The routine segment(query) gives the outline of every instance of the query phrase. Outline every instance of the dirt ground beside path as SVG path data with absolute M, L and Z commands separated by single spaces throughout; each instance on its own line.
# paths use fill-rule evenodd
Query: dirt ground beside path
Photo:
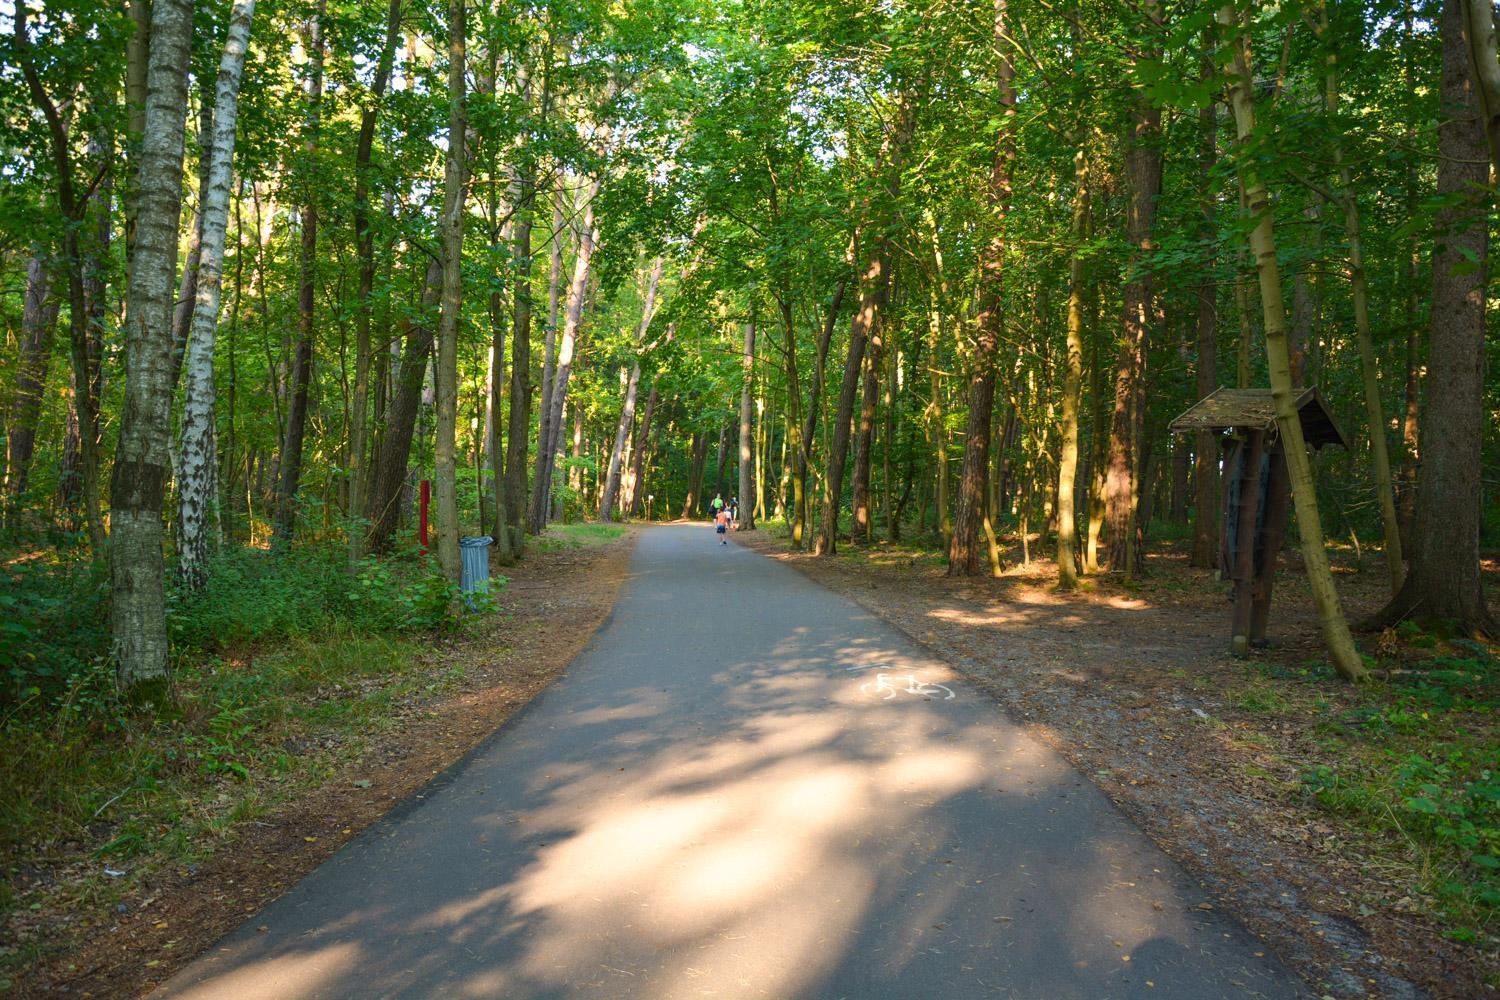
M 374 737 L 362 758 L 331 776 L 319 789 L 244 827 L 201 867 L 161 873 L 122 905 L 124 912 L 111 926 L 93 929 L 72 948 L 15 985 L 14 997 L 140 997 L 330 857 L 340 846 L 466 754 L 557 678 L 605 621 L 626 578 L 635 532 L 617 540 L 594 546 L 535 551 L 521 564 L 499 570 L 511 579 L 498 598 L 501 612 L 475 635 L 434 639 L 433 670 L 461 664 L 465 674 L 456 691 L 428 703 L 412 705 L 393 728 Z
M 988 690 L 1003 709 L 1069 758 L 1166 851 L 1198 877 L 1210 894 L 1326 995 L 1336 997 L 1495 997 L 1500 968 L 1493 937 L 1465 944 L 1450 939 L 1413 892 L 1410 878 L 1379 863 L 1368 834 L 1338 826 L 1300 791 L 1300 775 L 1328 756 L 1311 738 L 1312 721 L 1291 705 L 1270 713 L 1244 711 L 1251 697 L 1275 697 L 1263 672 L 1226 656 L 1228 613 L 1224 586 L 1178 557 L 1155 557 L 1143 585 L 1129 590 L 1103 579 L 1078 596 L 1059 596 L 1051 563 L 1011 569 L 1002 579 L 949 579 L 942 560 L 902 548 L 848 549 L 831 561 L 788 551 L 781 535 L 763 531 L 735 535 L 735 541 L 789 565 L 874 612 Z M 1292 666 L 1323 658 L 1303 575 L 1283 570 L 1279 578 L 1268 661 Z M 1339 577 L 1351 615 L 1375 609 L 1385 577 L 1377 568 Z M 1323 689 L 1324 711 L 1338 711 L 1338 690 Z

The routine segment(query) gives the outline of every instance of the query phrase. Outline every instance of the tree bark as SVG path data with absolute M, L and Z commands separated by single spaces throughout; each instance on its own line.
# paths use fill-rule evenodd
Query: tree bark
M 1216 205 L 1212 173 L 1217 157 L 1217 104 L 1211 103 L 1199 111 L 1198 195 L 1203 219 L 1201 232 L 1208 257 L 1196 293 L 1195 335 L 1196 343 L 1196 395 L 1200 400 L 1217 389 L 1217 287 L 1214 279 L 1216 226 Z M 1206 430 L 1195 434 L 1193 465 L 1194 494 L 1193 539 L 1189 565 L 1207 569 L 1216 565 L 1218 548 L 1218 435 Z M 1213 39 L 1211 32 L 1207 41 L 1211 50 Z M 1212 66 L 1207 66 L 1206 75 L 1213 72 Z
M 440 301 L 442 285 L 442 266 L 437 260 L 428 262 L 420 304 L 420 315 L 416 321 L 405 320 L 405 350 L 395 382 L 394 395 L 387 409 L 386 427 L 376 459 L 367 515 L 370 525 L 367 546 L 378 551 L 388 549 L 399 519 L 402 489 L 407 480 L 408 463 L 423 386 L 434 340 L 434 324 L 429 320 Z
M 1067 338 L 1062 405 L 1062 438 L 1058 477 L 1057 533 L 1057 561 L 1060 590 L 1076 589 L 1078 581 L 1076 558 L 1077 521 L 1074 504 L 1079 448 L 1079 419 L 1082 391 L 1084 303 L 1086 274 L 1084 247 L 1091 235 L 1089 163 L 1083 133 L 1080 128 L 1079 146 L 1075 156 L 1075 185 L 1073 197 L 1073 228 L 1075 248 L 1070 257 L 1067 317 Z
M 282 449 L 273 548 L 283 550 L 289 547 L 296 533 L 297 508 L 314 352 L 316 263 L 318 208 L 311 194 L 313 162 L 320 139 L 324 60 L 324 20 L 326 16 L 326 0 L 319 0 L 306 40 L 312 62 L 307 87 L 307 137 L 305 141 L 307 199 L 302 209 L 302 225 L 299 255 L 299 330 L 293 358 L 285 437 Z
M 927 220 L 934 267 L 934 279 L 929 284 L 929 303 L 928 307 L 929 399 L 926 418 L 929 441 L 934 457 L 934 500 L 936 511 L 934 522 L 944 549 L 951 545 L 952 533 L 949 499 L 949 488 L 947 414 L 944 405 L 944 377 L 939 360 L 939 350 L 947 292 L 942 251 L 939 243 L 935 220 L 929 210 Z
M 1293 495 L 1308 580 L 1321 621 L 1326 644 L 1335 669 L 1348 680 L 1360 680 L 1367 675 L 1343 615 L 1325 549 L 1318 505 L 1299 415 L 1296 410 L 1269 191 L 1244 158 L 1239 166 L 1254 227 L 1249 236 L 1257 267 L 1265 333 L 1266 356 L 1280 435 Z M 1217 22 L 1233 40 L 1224 70 L 1230 79 L 1229 99 L 1240 145 L 1249 142 L 1255 130 L 1249 39 L 1241 33 L 1234 6 L 1220 7 Z M 1251 538 L 1241 538 L 1241 545 L 1254 546 Z
M 172 389 L 172 292 L 182 200 L 182 163 L 193 14 L 193 0 L 154 0 L 144 122 L 140 148 L 137 230 L 128 292 L 125 331 L 128 357 L 124 404 L 112 479 L 111 630 L 118 685 L 133 696 L 154 701 L 169 678 L 168 640 L 165 620 L 162 511 L 169 464 Z
M 1012 196 L 1012 174 L 1015 156 L 1016 94 L 1014 84 L 1013 46 L 1007 37 L 1008 0 L 995 0 L 994 42 L 998 53 L 998 99 L 1001 118 L 989 181 L 988 202 L 996 229 L 981 252 L 978 331 L 971 360 L 968 390 L 969 409 L 963 465 L 955 505 L 954 533 L 949 546 L 948 574 L 968 577 L 980 571 L 979 533 L 986 516 L 987 480 L 998 350 L 1003 331 L 1004 275 L 1008 217 Z
M 1497 23 L 1492 0 L 1463 0 L 1467 15 L 1466 40 L 1470 50 L 1474 84 L 1473 88 L 1474 104 L 1488 143 L 1490 159 L 1495 169 L 1500 170 L 1500 57 L 1497 53 Z
M 794 458 L 796 522 L 792 534 L 793 547 L 799 550 L 805 546 L 810 528 L 809 520 L 811 503 L 808 477 L 826 373 L 826 360 L 842 303 L 848 286 L 847 274 L 837 283 L 823 326 L 818 346 L 806 415 L 800 430 L 800 446 Z M 795 354 L 794 348 L 789 348 L 789 353 Z
M 1380 390 L 1380 380 L 1371 332 L 1367 283 L 1362 247 L 1360 216 L 1349 166 L 1344 162 L 1342 144 L 1338 130 L 1333 126 L 1332 157 L 1338 173 L 1348 251 L 1347 264 L 1359 351 L 1377 499 L 1380 506 L 1384 540 L 1384 555 L 1393 596 L 1400 591 L 1405 572 L 1400 526 L 1396 511 L 1394 488 Z M 1337 53 L 1329 46 L 1325 59 L 1325 113 L 1332 120 L 1338 113 Z M 1327 4 L 1320 4 L 1317 34 L 1326 44 L 1328 31 Z
M 1156 294 L 1153 280 L 1143 271 L 1155 247 L 1154 234 L 1158 198 L 1162 187 L 1161 112 L 1145 92 L 1136 93 L 1124 163 L 1130 190 L 1125 237 L 1130 249 L 1115 386 L 1105 491 L 1109 568 L 1131 579 L 1144 568 L 1140 526 L 1135 515 L 1139 501 L 1138 460 L 1135 448 L 1143 415 L 1140 404 L 1143 391 L 1151 326 L 1156 314 Z M 1142 9 L 1153 31 L 1161 25 L 1161 8 L 1155 0 L 1147 0 Z M 1154 41 L 1146 58 L 1160 59 L 1160 47 Z
M 466 29 L 466 0 L 448 0 L 449 123 L 443 206 L 441 220 L 443 272 L 442 308 L 439 321 L 435 383 L 437 424 L 434 463 L 435 538 L 439 564 L 445 576 L 456 583 L 460 579 L 459 525 L 456 472 L 457 364 L 462 292 L 462 248 L 465 218 L 467 117 L 465 91 Z
M 210 521 L 217 506 L 214 353 L 221 301 L 223 264 L 228 218 L 240 86 L 256 0 L 236 0 L 231 9 L 229 26 L 218 73 L 215 102 L 207 184 L 202 193 L 202 235 L 187 361 L 187 384 L 181 422 L 178 467 L 178 577 L 190 591 L 198 591 L 206 584 Z
M 554 192 L 551 243 L 547 325 L 545 330 L 543 363 L 541 375 L 541 396 L 538 423 L 538 452 L 527 519 L 533 531 L 540 530 L 531 514 L 539 505 L 548 502 L 539 499 L 537 493 L 543 478 L 543 451 L 548 441 L 556 436 L 550 424 L 552 417 L 551 399 L 556 362 L 557 333 L 562 299 L 563 265 L 562 240 L 567 229 L 563 209 L 564 190 L 560 187 Z
M 520 152 L 520 165 L 516 172 L 516 223 L 511 239 L 514 249 L 510 252 L 517 272 L 512 284 L 516 301 L 510 335 L 510 404 L 505 431 L 505 546 L 501 551 L 502 558 L 519 559 L 525 546 L 526 476 L 526 440 L 531 432 L 531 229 L 537 195 L 537 167 L 528 144 Z
M 728 437 L 730 428 L 726 425 L 720 429 L 716 461 L 715 498 L 722 498 L 728 454 Z
M 16 382 L 6 422 L 7 445 L 5 486 L 13 504 L 21 498 L 28 486 L 30 468 L 34 453 L 38 421 L 52 353 L 60 302 L 53 294 L 47 262 L 38 254 L 28 260 L 26 289 L 24 293 L 19 357 L 16 368 Z
M 882 283 L 870 326 L 864 365 L 865 370 L 854 452 L 854 464 L 852 474 L 851 543 L 870 545 L 873 541 L 873 520 L 870 497 L 870 484 L 872 469 L 872 449 L 883 362 L 883 331 L 890 281 L 888 275 Z M 884 265 L 888 272 L 890 265 L 888 258 Z
M 643 312 L 635 340 L 636 357 L 628 378 L 625 396 L 600 500 L 599 517 L 602 522 L 613 521 L 615 507 L 620 498 L 625 445 L 633 428 L 637 396 L 641 374 L 640 353 L 654 313 L 657 289 L 665 261 L 659 257 L 654 260 L 648 279 L 643 302 Z M 633 506 L 635 477 L 640 473 L 637 467 L 631 474 L 631 488 L 626 491 L 625 504 L 627 508 Z
M 842 498 L 843 478 L 849 444 L 855 396 L 858 390 L 869 329 L 876 320 L 880 290 L 887 278 L 886 259 L 884 241 L 880 240 L 879 248 L 872 252 L 861 283 L 861 297 L 859 307 L 851 322 L 850 340 L 836 413 L 833 423 L 833 437 L 827 458 L 828 464 L 822 492 L 822 513 L 819 532 L 814 545 L 814 555 L 831 556 L 836 553 L 839 516 Z
M 647 456 L 652 438 L 654 416 L 659 397 L 657 385 L 653 381 L 642 418 L 636 426 L 632 450 L 628 493 L 623 499 L 623 506 L 632 517 L 639 516 L 642 510 L 643 484 L 648 462 Z
M 366 105 L 362 110 L 355 154 L 354 228 L 359 262 L 358 295 L 355 318 L 356 342 L 355 372 L 352 399 L 348 471 L 349 483 L 349 510 L 351 518 L 361 518 L 366 506 L 367 460 L 369 449 L 369 382 L 372 359 L 371 334 L 376 266 L 374 247 L 375 237 L 370 218 L 370 168 L 377 115 L 391 75 L 401 24 L 401 0 L 390 0 L 386 22 L 386 31 Z M 351 525 L 348 532 L 351 560 L 359 560 L 365 535 L 362 525 Z
M 1427 384 L 1435 390 L 1428 393 L 1424 418 L 1422 461 L 1418 472 L 1417 513 L 1411 536 L 1410 568 L 1400 591 L 1366 626 L 1383 627 L 1405 619 L 1454 626 L 1473 636 L 1494 636 L 1498 630 L 1485 602 L 1479 559 L 1481 475 L 1484 428 L 1484 351 L 1488 234 L 1486 213 L 1489 173 L 1487 139 L 1471 63 L 1471 22 L 1465 15 L 1465 0 L 1444 0 L 1441 24 L 1442 48 L 1441 104 L 1447 113 L 1438 130 L 1437 194 L 1445 203 L 1436 216 Z
M 544 439 L 539 445 L 535 487 L 529 516 L 532 533 L 540 532 L 551 516 L 551 491 L 555 457 L 561 441 L 562 416 L 573 360 L 577 336 L 583 313 L 593 254 L 598 236 L 594 220 L 594 202 L 600 187 L 600 179 L 594 178 L 585 189 L 582 222 L 572 278 L 569 286 L 566 310 L 543 427 Z
M 683 503 L 682 514 L 683 519 L 690 519 L 696 516 L 701 503 L 701 490 L 703 474 L 707 456 L 708 434 L 694 431 L 691 438 L 688 490 Z
M 754 367 L 756 343 L 756 323 L 753 315 L 743 328 L 743 347 L 741 357 L 741 386 L 739 415 L 738 490 L 739 507 L 736 530 L 755 530 L 754 489 L 754 460 L 753 426 Z
M 79 237 L 89 202 L 86 192 L 78 192 L 73 174 L 75 167 L 67 121 L 56 103 L 48 96 L 39 71 L 31 57 L 24 4 L 14 10 L 14 53 L 31 98 L 47 124 L 49 151 L 56 177 L 57 201 L 62 220 L 62 259 L 67 280 L 70 321 L 70 349 L 73 371 L 75 404 L 81 427 L 82 477 L 91 554 L 96 561 L 105 558 L 106 542 L 98 485 L 97 380 L 93 374 L 97 369 L 97 358 L 88 319 L 84 269 Z
M 172 380 L 174 387 L 179 383 L 186 353 L 192 318 L 197 296 L 205 213 L 204 201 L 212 168 L 213 109 L 206 94 L 202 94 L 199 116 L 198 143 L 198 196 L 196 200 L 187 253 L 179 279 L 173 314 L 173 359 Z

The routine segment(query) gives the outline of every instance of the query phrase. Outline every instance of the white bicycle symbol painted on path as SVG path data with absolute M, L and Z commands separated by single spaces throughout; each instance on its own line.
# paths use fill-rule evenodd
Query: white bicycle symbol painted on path
M 944 685 L 933 682 L 920 682 L 915 674 L 907 674 L 902 677 L 881 672 L 877 673 L 874 681 L 861 684 L 860 692 L 867 695 L 880 695 L 882 700 L 890 701 L 900 694 L 930 699 L 949 700 L 955 698 L 955 693 Z

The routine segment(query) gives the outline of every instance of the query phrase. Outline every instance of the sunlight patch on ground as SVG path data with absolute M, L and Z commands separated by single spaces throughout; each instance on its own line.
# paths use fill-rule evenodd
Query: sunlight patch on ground
M 348 942 L 323 946 L 311 951 L 282 955 L 246 964 L 178 994 L 180 1000 L 275 1000 L 291 996 L 316 996 L 352 971 L 361 954 L 361 947 Z

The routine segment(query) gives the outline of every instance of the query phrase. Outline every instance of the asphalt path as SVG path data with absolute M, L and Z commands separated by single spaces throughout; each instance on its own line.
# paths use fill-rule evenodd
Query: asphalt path
M 1209 902 L 1203 890 L 1066 761 L 1028 736 L 987 697 L 857 605 L 738 545 L 721 546 L 708 526 L 671 526 L 644 531 L 612 617 L 559 681 L 490 739 L 167 983 L 160 998 L 502 997 L 507 998 L 898 998 L 902 1000 L 1306 997 L 1306 988 L 1255 938 Z

